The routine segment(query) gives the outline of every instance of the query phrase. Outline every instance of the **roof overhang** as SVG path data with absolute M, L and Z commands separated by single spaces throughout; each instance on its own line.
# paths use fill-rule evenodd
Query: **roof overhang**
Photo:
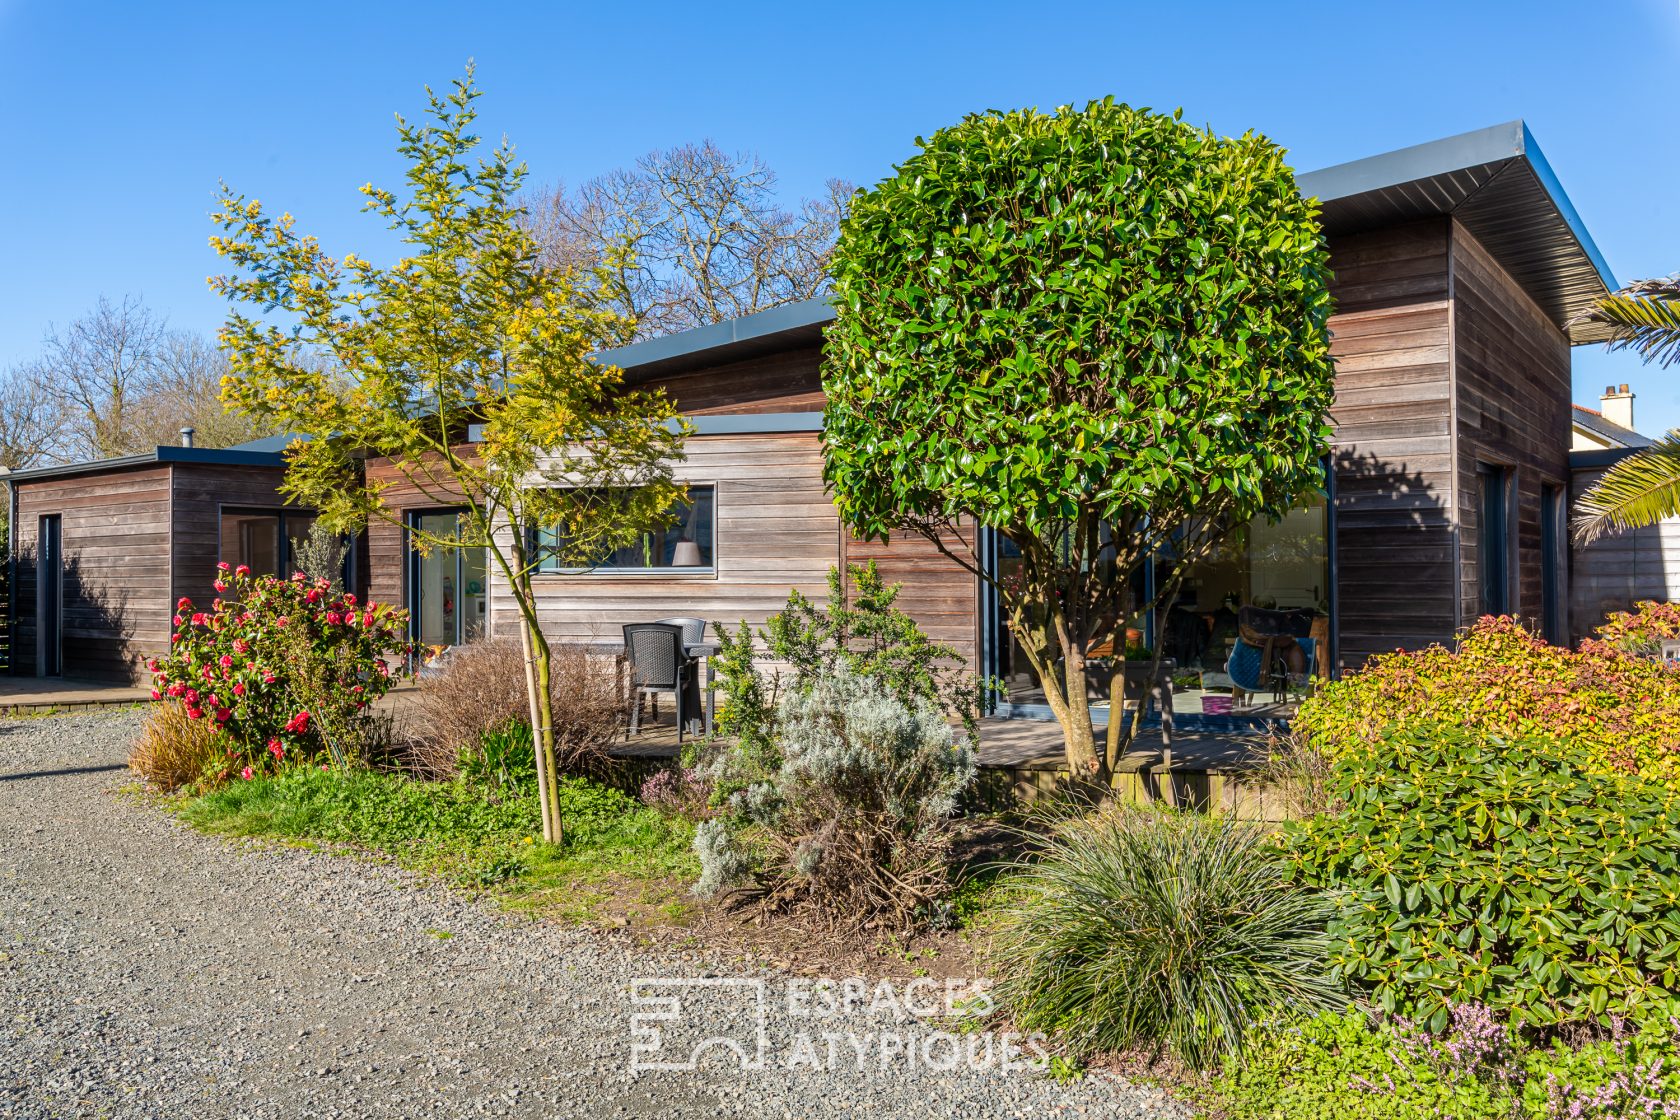
M 1619 285 L 1523 121 L 1514 121 L 1298 175 L 1300 191 L 1321 201 L 1325 231 L 1332 235 L 1429 217 L 1452 216 L 1479 240 L 1545 312 L 1577 344 L 1604 340 L 1604 327 L 1576 319 Z
M 824 299 L 818 298 L 787 304 L 756 313 L 655 338 L 595 354 L 595 361 L 622 369 L 631 383 L 672 375 L 696 369 L 821 344 L 823 327 L 834 319 L 833 307 Z
M 284 456 L 277 452 L 252 451 L 235 448 L 194 448 L 175 446 L 159 446 L 148 452 L 84 462 L 43 466 L 12 472 L 0 473 L 0 482 L 12 483 L 114 471 L 165 463 L 284 468 Z

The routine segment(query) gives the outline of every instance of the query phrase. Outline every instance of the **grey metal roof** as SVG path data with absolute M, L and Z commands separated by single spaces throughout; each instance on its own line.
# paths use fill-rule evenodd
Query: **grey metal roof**
M 1603 326 L 1570 322 L 1619 285 L 1526 125 L 1518 120 L 1298 175 L 1301 193 L 1320 199 L 1327 233 L 1347 232 L 1431 216 L 1452 215 L 1489 250 L 1559 326 L 1567 329 L 1573 343 L 1603 341 Z
M 597 362 L 617 366 L 636 381 L 723 361 L 740 361 L 766 353 L 821 343 L 822 327 L 834 319 L 833 309 L 825 299 L 818 298 L 786 304 L 752 314 L 651 339 L 592 355 Z
M 1598 412 L 1580 405 L 1572 405 L 1572 420 L 1573 424 L 1593 433 L 1616 448 L 1641 449 L 1653 446 L 1655 441 L 1644 435 L 1610 421 Z
M 229 448 L 222 449 L 158 446 L 151 451 L 125 456 L 65 464 L 49 465 L 0 474 L 0 482 L 24 482 L 41 479 L 110 471 L 161 463 L 237 466 L 284 467 L 284 459 L 280 453 Z

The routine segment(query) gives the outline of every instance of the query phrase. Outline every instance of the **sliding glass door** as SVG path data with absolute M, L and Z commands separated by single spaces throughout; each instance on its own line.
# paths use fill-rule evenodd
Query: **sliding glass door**
M 485 556 L 483 548 L 438 548 L 423 556 L 411 545 L 410 605 L 413 638 L 426 645 L 437 647 L 452 646 L 480 639 L 487 630 L 488 590 Z M 460 511 L 450 510 L 409 514 L 409 530 L 432 537 L 449 537 L 458 533 Z

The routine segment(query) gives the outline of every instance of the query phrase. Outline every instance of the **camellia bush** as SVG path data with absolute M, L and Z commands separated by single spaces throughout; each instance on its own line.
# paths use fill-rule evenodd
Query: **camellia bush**
M 219 595 L 205 612 L 184 597 L 178 602 L 170 653 L 147 663 L 154 679 L 153 698 L 179 701 L 189 719 L 210 721 L 225 744 L 226 768 L 217 777 L 225 780 L 235 774 L 248 779 L 291 758 L 312 761 L 325 757 L 344 767 L 368 746 L 368 706 L 387 693 L 410 651 L 406 613 L 383 605 L 358 602 L 354 594 L 334 593 L 328 580 L 296 575 L 289 579 L 253 575 L 247 567 L 222 564 L 215 586 Z
M 1478 1002 L 1507 1015 L 1518 1028 L 1634 1018 L 1665 1005 L 1680 989 L 1680 787 L 1626 772 L 1596 773 L 1602 759 L 1590 749 L 1553 736 L 1506 737 L 1446 723 L 1394 725 L 1367 743 L 1347 746 L 1333 764 L 1332 793 L 1340 809 L 1286 826 L 1285 844 L 1297 881 L 1336 899 L 1338 911 L 1330 926 L 1334 975 L 1369 994 L 1375 1006 L 1444 1029 L 1455 1005 Z
M 1615 617 L 1597 640 L 1584 641 L 1578 651 L 1548 644 L 1510 618 L 1485 617 L 1473 626 L 1453 649 L 1437 646 L 1375 657 L 1364 669 L 1328 684 L 1303 704 L 1292 726 L 1332 759 L 1358 751 L 1389 729 L 1434 723 L 1507 738 L 1537 736 L 1577 744 L 1585 751 L 1585 763 L 1600 772 L 1637 772 L 1653 778 L 1680 777 L 1680 672 L 1640 653 L 1664 635 L 1668 608 Z

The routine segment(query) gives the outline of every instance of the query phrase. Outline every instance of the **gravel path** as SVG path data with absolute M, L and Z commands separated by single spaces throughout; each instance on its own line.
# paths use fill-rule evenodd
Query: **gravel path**
M 384 866 L 277 846 L 240 845 L 204 837 L 113 793 L 130 780 L 121 765 L 140 715 L 109 713 L 0 723 L 0 1101 L 0 1117 L 714 1117 L 977 1117 L 1108 1116 L 1155 1120 L 1184 1116 L 1158 1093 L 1099 1076 L 1065 1087 L 1032 1072 L 1003 1072 L 1004 1040 L 939 1037 L 936 1024 L 890 1013 L 906 994 L 845 1015 L 792 1014 L 805 989 L 774 976 L 720 977 L 701 963 L 632 950 L 601 935 L 508 916 Z M 638 1063 L 680 1062 L 708 1035 L 733 1037 L 763 1068 L 743 1072 L 733 1053 L 713 1047 L 693 1070 L 632 1069 L 633 1040 L 643 1044 Z M 970 1045 L 982 1068 L 940 1069 Z M 935 992 L 909 992 L 919 1006 L 935 1002 Z

